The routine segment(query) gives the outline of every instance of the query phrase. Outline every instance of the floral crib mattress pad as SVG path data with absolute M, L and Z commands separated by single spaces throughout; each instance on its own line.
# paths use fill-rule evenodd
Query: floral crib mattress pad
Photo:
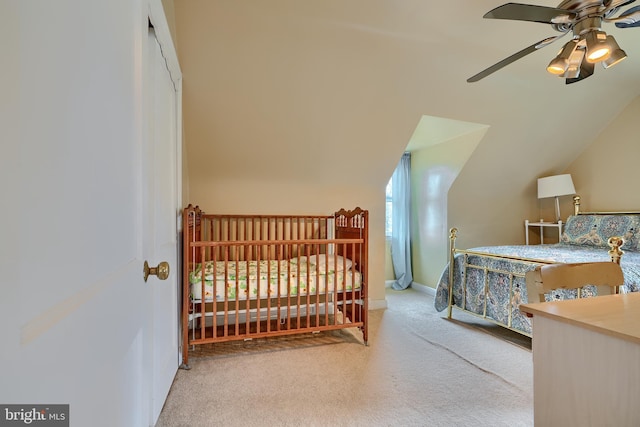
M 204 283 L 205 301 L 213 301 L 215 293 L 215 301 L 225 301 L 225 287 L 228 300 L 242 300 L 259 298 L 322 294 L 334 292 L 359 290 L 362 283 L 361 273 L 351 267 L 351 261 L 343 262 L 340 256 L 334 264 L 331 254 L 328 258 L 320 257 L 319 263 L 305 261 L 303 257 L 290 260 L 230 261 L 207 261 L 203 264 L 197 264 L 189 274 L 191 300 L 202 300 L 202 279 L 204 273 Z M 328 263 L 323 262 L 328 259 Z

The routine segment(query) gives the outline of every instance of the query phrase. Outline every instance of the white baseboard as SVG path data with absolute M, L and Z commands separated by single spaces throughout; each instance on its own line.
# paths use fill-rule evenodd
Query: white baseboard
M 387 307 L 387 303 L 386 299 L 378 300 L 369 299 L 368 309 L 371 310 L 386 309 Z
M 434 296 L 436 295 L 436 290 L 432 287 L 415 282 L 412 282 L 411 287 L 413 289 L 419 292 L 421 292 Z
M 435 296 L 435 289 L 426 285 L 421 284 L 414 281 L 414 282 L 411 283 L 411 288 L 419 292 L 422 292 L 430 295 Z M 394 280 L 386 280 L 385 283 L 385 287 L 387 288 L 391 288 L 393 283 L 394 283 Z

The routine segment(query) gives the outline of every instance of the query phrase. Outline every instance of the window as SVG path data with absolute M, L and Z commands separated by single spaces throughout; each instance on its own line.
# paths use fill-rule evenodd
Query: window
M 386 205 L 385 228 L 385 233 L 387 238 L 391 238 L 392 232 L 392 177 L 388 183 L 386 187 Z

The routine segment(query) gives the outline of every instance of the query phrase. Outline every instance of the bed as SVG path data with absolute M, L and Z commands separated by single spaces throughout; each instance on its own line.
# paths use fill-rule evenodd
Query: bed
M 619 292 L 640 292 L 640 212 L 580 212 L 580 196 L 574 196 L 574 214 L 567 219 L 559 243 L 536 245 L 515 245 L 478 247 L 465 250 L 455 248 L 457 230 L 452 227 L 450 238 L 450 261 L 443 271 L 436 288 L 435 307 L 438 311 L 446 310 L 450 319 L 454 309 L 464 311 L 527 336 L 531 336 L 531 319 L 519 311 L 519 304 L 527 302 L 527 288 L 525 282 L 525 273 L 539 265 L 555 263 L 610 261 L 620 263 L 626 280 Z M 546 300 L 586 297 L 596 295 L 596 289 L 590 285 L 575 291 L 558 290 L 544 296 Z
M 367 262 L 368 258 L 368 211 L 357 208 L 353 210 L 340 210 L 331 215 L 224 215 L 206 214 L 196 206 L 190 205 L 183 210 L 182 333 L 183 368 L 188 368 L 189 348 L 197 345 L 305 333 L 313 333 L 355 327 L 361 332 L 364 344 L 368 342 Z

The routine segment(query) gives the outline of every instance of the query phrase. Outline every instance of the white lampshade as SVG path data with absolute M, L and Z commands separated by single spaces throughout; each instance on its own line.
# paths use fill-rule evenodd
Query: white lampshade
M 555 197 L 555 204 L 556 222 L 561 219 L 560 213 L 559 200 L 558 201 L 559 196 L 571 195 L 575 194 L 575 188 L 570 174 L 561 174 L 563 175 L 558 175 L 540 178 L 538 180 L 538 199 Z
M 558 175 L 540 178 L 538 180 L 538 198 L 540 199 L 575 194 L 575 188 L 570 174 L 561 174 L 563 175 Z

